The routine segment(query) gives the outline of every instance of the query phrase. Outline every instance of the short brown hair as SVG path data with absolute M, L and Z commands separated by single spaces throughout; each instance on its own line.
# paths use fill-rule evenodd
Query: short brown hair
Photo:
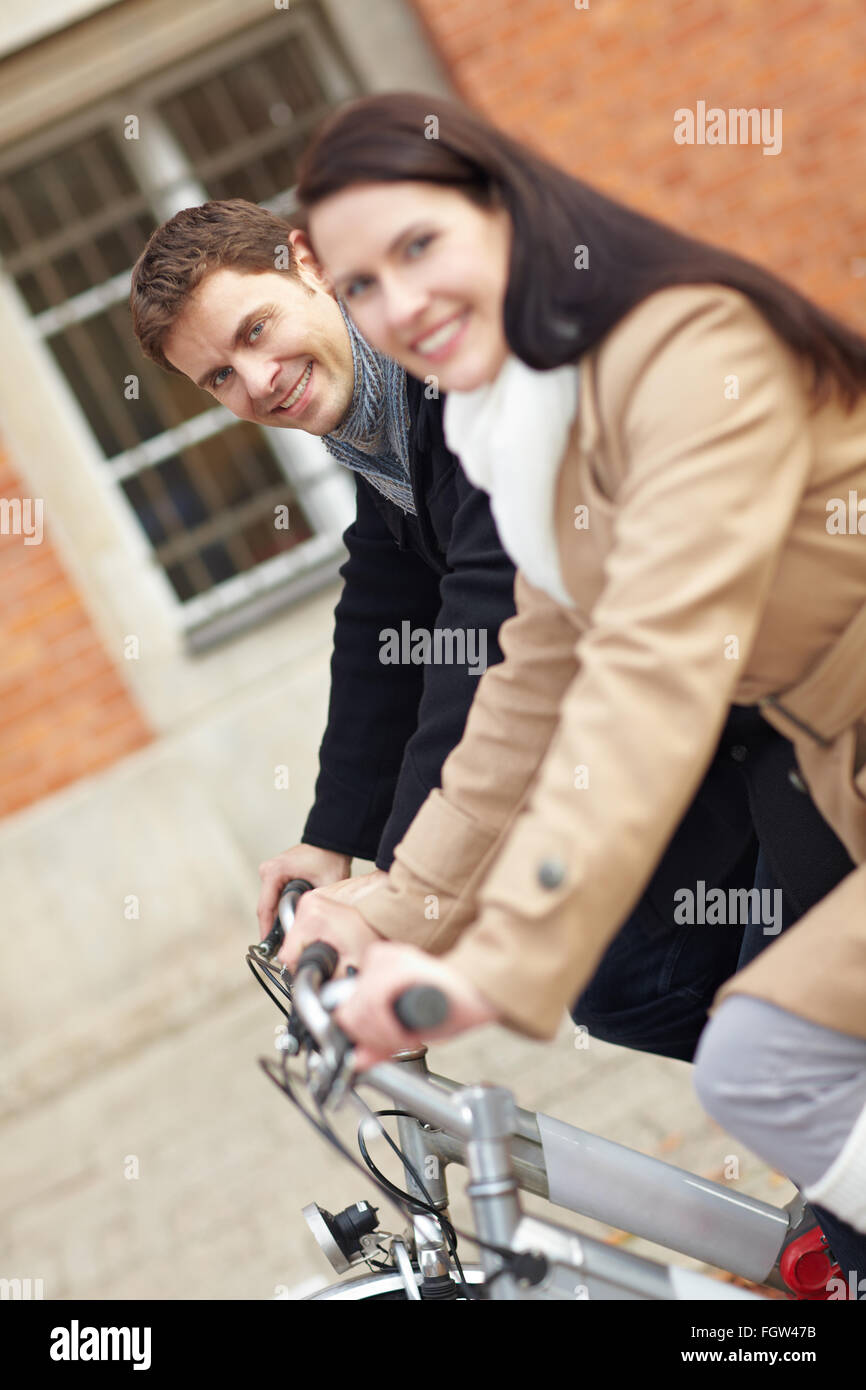
M 280 216 L 241 198 L 209 201 L 180 211 L 153 232 L 133 269 L 129 302 L 135 334 L 144 354 L 167 371 L 178 372 L 162 352 L 162 344 L 195 289 L 209 272 L 224 266 L 252 272 L 275 272 L 297 276 L 296 260 L 287 238 L 293 225 Z M 287 266 L 278 269 L 276 259 L 281 250 Z

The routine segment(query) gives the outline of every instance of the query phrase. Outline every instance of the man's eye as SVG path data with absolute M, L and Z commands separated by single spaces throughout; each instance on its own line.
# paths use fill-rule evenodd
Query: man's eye
M 223 385 L 225 380 L 224 373 L 230 372 L 232 369 L 227 367 L 219 370 L 213 377 L 212 382 L 213 387 L 217 389 Z
M 251 340 L 256 340 L 260 334 L 256 334 L 257 329 L 263 329 L 265 321 L 261 320 L 256 323 L 251 329 L 249 334 Z

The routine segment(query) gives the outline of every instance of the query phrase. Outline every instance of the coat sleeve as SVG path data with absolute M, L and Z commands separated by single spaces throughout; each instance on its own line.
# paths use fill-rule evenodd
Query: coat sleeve
M 412 550 L 399 548 L 372 498 L 370 485 L 356 474 L 357 516 L 343 537 L 349 555 L 340 571 L 345 584 L 336 608 L 328 719 L 319 754 L 320 768 L 313 805 L 301 841 L 340 853 L 372 860 L 377 856 L 383 831 L 391 813 L 407 743 L 416 729 L 425 668 L 410 664 L 381 664 L 381 632 L 408 619 L 413 626 L 431 627 L 439 606 L 439 576 Z
M 433 663 L 424 668 L 424 682 L 416 728 L 406 746 L 390 814 L 383 833 L 376 861 L 378 868 L 389 869 L 397 842 L 401 840 L 428 794 L 440 784 L 443 762 L 462 738 L 467 716 L 484 670 L 502 660 L 498 639 L 501 623 L 514 612 L 514 569 L 499 540 L 486 494 L 473 486 L 460 468 L 456 470 L 456 504 L 446 556 L 447 571 L 439 583 L 440 604 L 433 627 L 465 643 L 465 661 Z
M 464 860 L 449 880 L 442 879 L 441 844 L 431 853 L 419 835 L 406 869 L 434 895 L 437 880 L 448 883 L 450 930 L 428 948 L 451 948 L 444 959 L 475 984 L 513 1027 L 533 1037 L 550 1037 L 637 900 L 704 776 L 751 648 L 785 538 L 804 487 L 812 455 L 801 366 L 746 298 L 712 287 L 698 298 L 661 295 L 641 308 L 643 335 L 616 334 L 597 366 L 617 382 L 618 400 L 602 402 L 602 428 L 619 432 L 627 473 L 615 499 L 614 535 L 605 566 L 605 584 L 568 663 L 563 644 L 549 671 L 536 669 L 528 653 L 536 631 L 518 615 L 496 685 L 488 676 L 443 786 L 448 823 L 471 826 L 484 859 L 477 872 Z M 490 749 L 521 740 L 520 717 L 529 691 L 549 679 L 557 710 L 544 716 L 533 743 L 539 770 L 520 805 L 521 777 L 503 785 Z M 362 902 L 363 914 L 386 922 L 393 936 L 407 936 L 395 910 L 401 884 L 395 881 L 388 914 L 387 884 Z M 473 814 L 490 805 L 498 793 L 512 804 L 479 815 L 488 839 L 475 829 Z M 728 400 L 724 386 L 734 372 L 740 379 L 739 399 Z

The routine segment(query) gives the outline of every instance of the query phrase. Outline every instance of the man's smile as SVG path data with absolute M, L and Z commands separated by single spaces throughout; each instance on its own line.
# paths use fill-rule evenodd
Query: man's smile
M 311 377 L 313 369 L 313 361 L 309 360 L 293 387 L 282 400 L 269 413 L 276 411 L 290 412 L 298 405 L 306 393 Z

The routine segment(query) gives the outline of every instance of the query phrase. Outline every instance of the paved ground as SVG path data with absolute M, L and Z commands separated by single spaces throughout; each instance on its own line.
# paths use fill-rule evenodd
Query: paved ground
M 383 1224 L 396 1230 L 397 1219 L 368 1182 L 328 1149 L 261 1074 L 254 1059 L 272 1052 L 276 1013 L 250 979 L 240 979 L 237 990 L 187 1024 L 80 1078 L 65 1090 L 12 1114 L 2 1125 L 0 1276 L 43 1279 L 45 1298 L 261 1299 L 295 1296 L 332 1281 L 329 1266 L 305 1226 L 300 1208 L 314 1200 L 331 1211 L 366 1196 L 382 1207 Z M 500 1081 L 514 1089 L 518 1101 L 781 1206 L 794 1191 L 704 1116 L 691 1090 L 689 1066 L 590 1041 L 586 1049 L 574 1048 L 574 1031 L 566 1023 L 555 1044 L 535 1044 L 493 1027 L 431 1050 L 431 1068 L 460 1080 Z M 611 1238 L 637 1252 L 659 1254 L 654 1248 L 528 1197 L 525 1204 L 587 1232 Z M 451 1168 L 452 1213 L 457 1224 L 468 1223 L 463 1169 Z M 740 1166 L 737 1180 L 724 1175 L 732 1154 Z

